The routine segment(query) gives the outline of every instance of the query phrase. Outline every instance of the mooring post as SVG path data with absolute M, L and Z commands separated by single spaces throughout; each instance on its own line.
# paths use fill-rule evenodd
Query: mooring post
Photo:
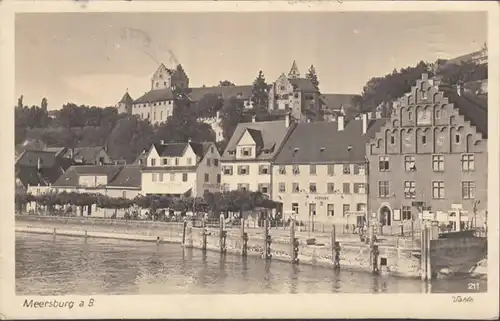
M 426 231 L 425 226 L 421 231 L 421 263 L 420 261 L 421 269 L 421 278 L 422 280 L 426 280 L 427 274 L 427 256 L 426 249 L 427 251 L 426 240 Z
M 182 241 L 182 245 L 185 245 L 186 241 L 186 236 L 187 222 L 185 219 L 183 222 L 183 230 Z
M 427 280 L 431 281 L 430 280 L 432 279 L 432 275 L 431 256 L 431 233 L 430 229 L 432 228 L 427 227 L 426 230 L 426 251 L 427 257 L 426 261 L 427 267 L 426 266 L 427 276 Z
M 202 220 L 202 250 L 205 251 L 206 251 L 207 243 L 207 237 L 208 231 L 207 233 L 206 221 L 204 217 Z
M 226 233 L 227 233 L 224 228 L 224 222 L 225 218 L 223 214 L 221 214 L 220 217 L 220 225 L 219 229 L 220 239 L 220 250 L 221 254 L 224 254 L 226 251 Z
M 331 238 L 332 254 L 332 260 L 335 261 L 335 251 L 336 233 L 336 228 L 334 224 L 332 224 Z
M 264 258 L 266 259 L 270 259 L 272 258 L 271 251 L 271 238 L 269 228 L 269 219 L 266 214 L 266 216 L 264 220 Z
M 241 252 L 242 256 L 246 256 L 247 254 L 248 235 L 247 234 L 245 231 L 245 229 L 244 225 L 245 221 L 244 218 L 241 218 L 241 239 L 242 243 Z

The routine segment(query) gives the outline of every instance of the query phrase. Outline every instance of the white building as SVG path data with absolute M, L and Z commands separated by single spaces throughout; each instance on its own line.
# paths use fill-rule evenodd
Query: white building
M 290 122 L 289 114 L 284 121 L 277 121 L 255 122 L 255 116 L 252 123 L 240 123 L 235 130 L 221 159 L 222 171 L 222 190 L 230 190 L 243 189 L 253 191 L 258 191 L 270 195 L 271 183 L 271 162 L 295 124 Z
M 199 143 L 190 141 L 179 143 L 167 143 L 153 144 L 144 157 L 146 161 L 146 165 L 142 171 L 142 194 L 156 194 L 176 196 L 189 195 L 202 198 L 204 191 L 215 192 L 220 191 L 220 155 L 213 142 L 207 142 Z

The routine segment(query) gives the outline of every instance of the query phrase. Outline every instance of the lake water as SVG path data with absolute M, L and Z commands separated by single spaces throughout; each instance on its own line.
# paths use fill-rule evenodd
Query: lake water
M 267 293 L 413 293 L 432 292 L 465 292 L 467 280 L 436 280 L 430 286 L 418 280 L 383 276 L 374 276 L 370 274 L 302 265 L 295 266 L 289 263 L 276 261 L 267 262 L 257 257 L 244 258 L 236 255 L 221 255 L 215 252 L 204 252 L 194 249 L 183 249 L 179 244 L 164 244 L 104 239 L 94 239 L 36 234 L 16 233 L 16 294 L 21 295 L 62 295 L 69 294 L 80 295 L 103 294 L 214 294 Z

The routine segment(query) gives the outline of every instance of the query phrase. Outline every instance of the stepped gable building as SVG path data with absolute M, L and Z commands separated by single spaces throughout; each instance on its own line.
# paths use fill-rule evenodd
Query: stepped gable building
M 203 197 L 204 191 L 215 192 L 220 191 L 220 155 L 214 143 L 210 142 L 190 142 L 168 143 L 162 142 L 158 144 L 153 144 L 141 159 L 145 159 L 146 163 L 142 171 L 142 195 L 155 194 L 176 196 L 189 195 L 196 197 Z
M 386 120 L 380 119 L 370 119 L 367 114 L 363 114 L 360 118 L 347 120 L 341 114 L 335 122 L 321 122 L 299 123 L 286 141 L 274 160 L 272 170 L 272 200 L 283 203 L 284 219 L 295 213 L 297 220 L 305 222 L 312 221 L 325 223 L 350 224 L 356 224 L 359 217 L 363 217 L 366 213 L 368 196 L 365 145 L 383 125 Z
M 281 74 L 275 82 L 270 86 L 269 95 L 269 104 L 268 108 L 269 112 L 276 114 L 283 114 L 290 113 L 293 119 L 300 122 L 308 119 L 317 120 L 322 120 L 322 115 L 320 109 L 320 93 L 309 79 L 305 78 L 301 78 L 296 62 L 294 61 L 288 75 Z
M 239 189 L 243 190 L 258 191 L 271 196 L 271 164 L 274 158 L 281 146 L 293 129 L 296 124 L 290 121 L 290 116 L 286 116 L 285 121 L 269 121 L 257 122 L 254 117 L 252 122 L 248 123 L 240 123 L 235 130 L 221 158 L 222 176 L 222 189 L 227 191 Z
M 411 91 L 398 101 L 389 120 L 366 146 L 369 165 L 369 213 L 382 225 L 393 225 L 405 220 L 419 220 L 419 214 L 425 211 L 444 224 L 454 220 L 460 207 L 464 219 L 470 220 L 476 217 L 478 226 L 486 219 L 487 205 L 487 138 L 488 134 L 487 121 L 487 98 L 464 92 L 462 87 L 454 88 L 440 84 L 438 80 L 428 78 L 427 74 L 423 74 Z

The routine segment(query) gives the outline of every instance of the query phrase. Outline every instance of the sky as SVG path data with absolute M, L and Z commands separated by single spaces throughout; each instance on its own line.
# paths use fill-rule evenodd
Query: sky
M 314 65 L 320 82 L 320 90 L 325 93 L 359 94 L 367 81 L 372 77 L 385 75 L 393 70 L 416 65 L 420 60 L 433 62 L 438 58 L 451 58 L 481 49 L 487 38 L 487 13 L 473 12 L 347 12 L 201 13 L 170 13 L 26 13 L 16 15 L 15 67 L 16 71 L 16 96 L 24 95 L 24 105 L 39 105 L 43 96 L 48 99 L 49 109 L 58 109 L 67 102 L 105 107 L 115 105 L 127 90 L 134 100 L 151 89 L 150 79 L 161 61 L 168 67 L 174 67 L 177 62 L 182 64 L 189 78 L 191 87 L 214 86 L 221 80 L 229 80 L 238 85 L 250 85 L 262 69 L 268 82 L 275 81 L 281 73 L 288 73 L 293 61 L 297 62 L 301 75 L 305 75 L 310 65 Z

